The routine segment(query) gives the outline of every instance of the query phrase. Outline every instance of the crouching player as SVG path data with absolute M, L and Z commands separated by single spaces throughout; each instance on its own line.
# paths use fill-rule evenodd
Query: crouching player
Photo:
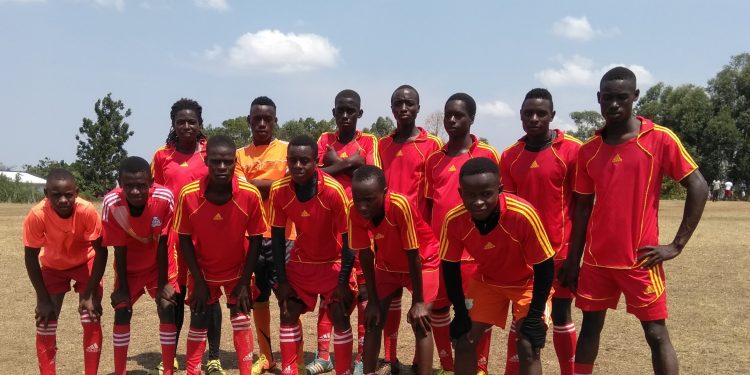
M 349 250 L 346 232 L 347 208 L 348 200 L 342 186 L 334 179 L 317 168 L 318 160 L 318 147 L 314 139 L 306 135 L 299 135 L 288 142 L 287 163 L 290 175 L 273 183 L 270 192 L 271 209 L 269 220 L 272 226 L 272 241 L 273 257 L 277 272 L 277 296 L 281 312 L 280 321 L 280 340 L 283 375 L 296 375 L 301 370 L 297 368 L 298 351 L 302 344 L 302 334 L 299 319 L 300 315 L 314 310 L 318 297 L 321 296 L 330 314 L 334 327 L 333 336 L 336 374 L 344 375 L 351 374 L 353 339 L 349 315 L 352 311 L 356 285 L 350 277 L 355 255 Z M 288 262 L 285 262 L 286 243 L 285 230 L 288 218 L 294 223 L 297 233 L 297 238 L 291 251 Z
M 56 373 L 56 338 L 57 322 L 65 295 L 70 290 L 72 280 L 74 289 L 79 295 L 79 311 L 83 334 L 84 366 L 86 375 L 93 375 L 97 373 L 101 354 L 102 334 L 99 318 L 102 314 L 101 301 L 103 291 L 101 281 L 107 262 L 107 249 L 101 246 L 101 221 L 95 207 L 90 203 L 78 197 L 78 188 L 72 173 L 63 169 L 52 169 L 48 175 L 44 191 L 45 199 L 31 209 L 23 224 L 23 240 L 25 248 L 25 265 L 37 298 L 35 316 L 37 329 L 36 348 L 40 372 L 44 375 Z
M 169 189 L 153 184 L 150 167 L 147 161 L 139 157 L 128 157 L 120 164 L 118 179 L 119 186 L 104 196 L 102 212 L 103 237 L 102 245 L 115 247 L 115 289 L 111 296 L 111 303 L 115 311 L 113 331 L 114 374 L 125 375 L 133 304 L 144 294 L 144 288 L 156 301 L 160 323 L 159 330 L 163 363 L 173 363 L 176 349 L 175 294 L 180 291 L 176 281 L 177 270 L 173 254 L 168 254 L 167 244 L 174 207 L 173 195 Z M 162 373 L 171 375 L 174 369 L 168 365 Z
M 355 209 L 350 209 L 349 224 L 350 247 L 359 250 L 360 262 L 366 281 L 369 299 L 365 310 L 367 326 L 364 343 L 364 374 L 375 374 L 377 359 L 385 318 L 393 298 L 399 295 L 404 286 L 412 292 L 412 304 L 407 317 L 415 334 L 417 366 L 418 373 L 423 375 L 432 373 L 433 339 L 431 331 L 430 312 L 438 291 L 439 281 L 439 262 L 437 256 L 438 243 L 428 225 L 421 217 L 405 196 L 388 191 L 383 171 L 376 166 L 361 166 L 354 172 L 352 180 L 353 205 Z M 374 243 L 374 249 L 371 241 L 370 232 Z
M 188 282 L 188 301 L 191 312 L 190 327 L 187 340 L 187 374 L 200 374 L 202 356 L 206 345 L 207 329 L 211 315 L 212 305 L 217 304 L 222 293 L 226 294 L 240 374 L 251 375 L 253 344 L 250 313 L 252 306 L 250 277 L 257 261 L 262 235 L 266 229 L 260 192 L 252 185 L 234 177 L 236 145 L 229 137 L 219 135 L 208 139 L 206 162 L 209 175 L 182 187 L 173 226 L 180 236 L 180 245 L 190 270 Z
M 530 204 L 514 195 L 502 192 L 497 163 L 487 158 L 477 158 L 466 161 L 459 173 L 459 190 L 463 203 L 448 212 L 441 231 L 440 251 L 445 285 L 456 315 L 450 325 L 451 336 L 456 342 L 456 375 L 475 375 L 477 366 L 476 346 L 483 333 L 493 325 L 505 328 L 508 306 L 513 304 L 512 318 L 519 330 L 517 344 L 521 374 L 541 374 L 540 349 L 544 346 L 548 313 L 547 305 L 554 274 L 554 253 L 537 212 Z M 466 280 L 469 284 L 464 296 L 460 264 L 463 248 L 478 262 L 478 270 L 473 280 Z

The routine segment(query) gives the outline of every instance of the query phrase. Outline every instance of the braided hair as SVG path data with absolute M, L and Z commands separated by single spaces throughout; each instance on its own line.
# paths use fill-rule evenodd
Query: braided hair
M 203 124 L 202 113 L 202 107 L 197 101 L 183 97 L 172 105 L 170 113 L 170 118 L 173 124 L 177 113 L 182 110 L 193 110 L 197 115 L 201 129 Z M 177 135 L 174 126 L 170 126 L 170 131 L 165 142 L 167 146 L 174 146 L 177 141 Z M 195 140 L 199 142 L 207 138 L 200 129 Z

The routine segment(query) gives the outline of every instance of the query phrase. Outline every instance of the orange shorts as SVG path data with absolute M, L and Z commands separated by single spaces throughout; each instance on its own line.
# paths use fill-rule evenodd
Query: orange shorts
M 71 282 L 74 282 L 73 289 L 78 293 L 84 292 L 89 282 L 94 261 L 92 257 L 88 262 L 79 266 L 65 270 L 58 270 L 42 266 L 41 268 L 43 281 L 49 294 L 64 294 L 71 290 Z M 102 296 L 103 292 L 102 282 L 100 281 L 97 291 L 97 296 Z
M 461 271 L 464 294 L 466 294 L 470 283 L 475 277 L 475 275 L 478 271 L 479 267 L 479 263 L 473 259 L 469 261 L 461 261 L 460 267 Z M 439 287 L 437 297 L 433 306 L 433 308 L 442 308 L 450 306 L 450 301 L 447 294 L 447 290 L 445 287 L 445 282 L 441 267 L 440 272 Z
M 584 311 L 599 311 L 616 308 L 621 294 L 624 294 L 628 312 L 634 315 L 641 321 L 659 320 L 668 318 L 667 308 L 664 271 L 661 264 L 651 269 L 634 268 L 630 269 L 614 269 L 594 266 L 584 263 L 580 269 L 577 292 L 576 306 Z
M 158 272 L 143 272 L 145 273 L 134 274 L 130 274 L 127 276 L 128 282 L 128 286 L 130 293 L 130 306 L 134 305 L 139 298 L 147 292 L 151 298 L 155 298 L 158 290 Z M 173 287 L 176 293 L 180 292 L 176 277 L 170 277 L 167 282 L 167 283 Z M 118 288 L 118 279 L 116 274 L 114 286 L 115 290 Z
M 559 271 L 562 266 L 565 262 L 565 259 L 554 259 L 554 272 L 553 287 L 552 298 L 571 299 L 575 298 L 575 295 L 571 292 L 569 288 L 561 286 L 558 278 Z
M 375 278 L 377 285 L 377 289 L 378 299 L 382 299 L 405 287 L 413 294 L 413 288 L 411 278 L 409 273 L 393 272 L 375 268 Z M 422 270 L 422 282 L 424 303 L 433 303 L 437 297 L 440 281 L 440 275 L 439 268 L 427 268 Z
M 304 263 L 289 261 L 286 265 L 286 272 L 287 280 L 299 299 L 305 306 L 303 313 L 314 311 L 319 296 L 322 297 L 323 303 L 328 304 L 332 302 L 333 293 L 338 284 L 338 279 L 341 268 L 341 262 L 319 263 Z M 349 287 L 352 293 L 356 296 L 357 285 L 352 274 L 350 278 Z M 351 307 L 353 312 L 354 303 Z
M 236 298 L 231 295 L 240 280 L 238 279 L 222 282 L 206 282 L 209 292 L 209 296 L 206 304 L 211 304 L 218 303 L 222 294 L 226 296 L 227 301 L 227 305 L 235 305 L 237 302 Z M 185 303 L 189 304 L 191 300 L 191 296 L 194 289 L 194 281 L 192 277 L 187 278 L 187 285 L 188 291 Z M 250 287 L 252 291 L 252 285 Z
M 509 306 L 512 304 L 512 317 L 513 321 L 517 321 L 527 316 L 529 310 L 532 297 L 532 287 L 502 287 L 489 284 L 476 279 L 471 279 L 466 294 L 466 302 L 470 317 L 474 321 L 480 322 L 505 328 Z M 542 319 L 549 325 L 551 307 L 548 299 L 547 305 Z

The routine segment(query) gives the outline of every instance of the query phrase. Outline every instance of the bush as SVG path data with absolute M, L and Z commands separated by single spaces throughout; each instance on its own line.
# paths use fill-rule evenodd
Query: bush
M 677 182 L 668 177 L 664 177 L 661 186 L 661 199 L 680 200 L 686 199 L 687 192 L 685 188 Z
M 0 202 L 25 203 L 32 203 L 40 201 L 44 196 L 43 190 L 37 186 L 30 184 L 12 180 L 5 176 L 0 176 Z

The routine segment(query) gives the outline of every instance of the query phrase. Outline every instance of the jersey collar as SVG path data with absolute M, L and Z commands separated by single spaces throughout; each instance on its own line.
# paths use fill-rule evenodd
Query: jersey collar
M 477 137 L 473 134 L 469 134 L 472 139 L 472 143 L 470 147 L 469 148 L 467 153 L 472 154 L 473 154 L 475 150 L 478 146 L 480 142 L 479 141 Z M 440 150 L 441 152 L 446 153 L 448 148 L 448 143 L 446 143 Z
M 362 131 L 360 130 L 355 130 L 355 136 L 353 137 L 353 141 L 358 141 L 362 135 Z M 339 132 L 338 130 L 334 132 L 335 140 L 338 142 L 343 144 L 340 140 L 339 136 Z
M 654 129 L 655 126 L 652 120 L 649 119 L 642 116 L 636 116 L 636 117 L 640 122 L 641 124 L 638 136 L 638 138 L 645 134 L 646 133 Z M 600 136 L 603 131 L 606 128 L 604 127 L 601 128 L 595 131 L 595 135 Z
M 423 128 L 418 126 L 416 127 L 419 131 L 419 133 L 416 138 L 408 142 L 413 142 L 417 143 L 426 142 L 428 138 L 428 134 L 426 130 Z M 390 133 L 387 137 L 391 138 L 392 141 L 396 134 L 396 133 L 395 129 L 394 131 Z
M 563 141 L 564 139 L 564 132 L 559 129 L 552 129 L 556 134 L 555 138 L 552 143 L 553 144 L 557 144 Z M 519 143 L 521 143 L 525 144 L 528 136 L 526 135 L 525 135 L 519 139 L 518 140 Z
M 208 175 L 206 175 L 199 180 L 199 190 L 200 196 L 201 198 L 205 198 L 205 193 L 207 188 L 208 180 Z M 236 175 L 233 175 L 232 178 L 231 182 L 232 186 L 232 195 L 235 196 L 239 189 L 239 184 L 238 179 Z

